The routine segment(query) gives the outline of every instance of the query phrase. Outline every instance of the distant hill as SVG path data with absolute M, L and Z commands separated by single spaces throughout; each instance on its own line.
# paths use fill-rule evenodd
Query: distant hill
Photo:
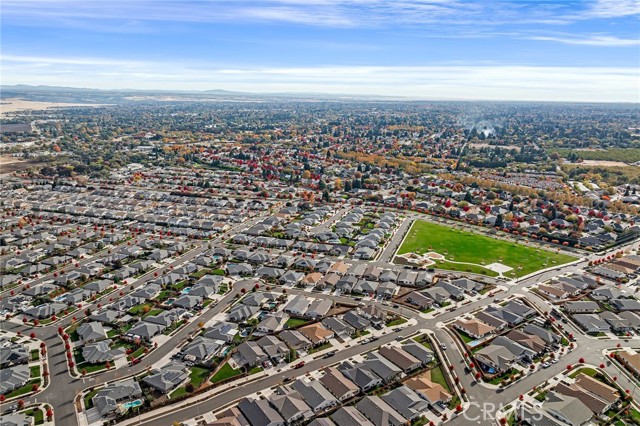
M 172 90 L 150 90 L 128 89 L 106 90 L 100 89 L 37 85 L 39 86 L 19 84 L 20 85 L 0 85 L 0 99 L 13 98 L 17 97 L 35 101 L 49 101 L 83 103 L 123 103 L 139 101 L 154 101 L 171 100 L 175 101 L 221 100 L 237 99 L 245 101 L 249 99 L 258 100 L 278 99 L 297 100 L 330 100 L 373 101 L 406 100 L 402 98 L 368 95 L 361 95 L 314 93 L 293 93 L 289 92 L 271 93 L 242 92 L 219 89 L 214 89 L 198 91 Z

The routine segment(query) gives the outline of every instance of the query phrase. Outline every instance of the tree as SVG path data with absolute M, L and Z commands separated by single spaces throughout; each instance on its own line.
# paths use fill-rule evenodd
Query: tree
M 337 191 L 341 190 L 343 187 L 343 183 L 342 179 L 338 178 L 337 177 L 334 181 L 334 189 Z

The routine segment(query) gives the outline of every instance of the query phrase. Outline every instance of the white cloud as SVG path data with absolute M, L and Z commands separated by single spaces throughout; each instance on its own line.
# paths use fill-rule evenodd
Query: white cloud
M 549 41 L 572 45 L 599 46 L 615 46 L 619 47 L 630 46 L 636 46 L 640 45 L 640 39 L 621 38 L 605 35 L 589 35 L 582 37 L 568 37 L 546 36 L 532 36 L 528 39 L 542 41 Z
M 467 99 L 565 101 L 613 101 L 640 102 L 640 72 L 637 68 L 559 67 L 516 66 L 512 65 L 374 66 L 276 67 L 222 67 L 215 64 L 199 64 L 195 67 L 170 63 L 148 62 L 92 58 L 49 58 L 13 56 L 4 55 L 0 59 L 3 70 L 3 84 L 39 84 L 116 89 L 121 88 L 195 90 L 221 89 L 260 92 L 320 92 L 336 94 L 386 95 L 419 99 Z
M 613 18 L 640 15 L 640 0 L 596 0 L 586 12 L 584 15 L 587 18 Z

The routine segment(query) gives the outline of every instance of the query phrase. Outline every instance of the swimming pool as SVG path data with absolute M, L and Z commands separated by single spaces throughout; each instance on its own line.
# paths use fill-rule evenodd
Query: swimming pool
M 181 294 L 187 294 L 191 291 L 191 287 L 185 287 L 181 292 Z
M 123 408 L 125 409 L 129 409 L 138 407 L 142 405 L 144 405 L 143 404 L 142 400 L 138 399 L 137 400 L 131 401 L 126 402 L 122 404 Z
M 165 301 L 165 305 L 169 305 L 173 304 L 173 303 L 175 300 L 175 298 L 170 298 Z

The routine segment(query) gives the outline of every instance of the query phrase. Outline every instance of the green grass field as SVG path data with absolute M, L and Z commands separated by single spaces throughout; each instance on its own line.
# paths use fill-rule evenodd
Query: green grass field
M 228 379 L 241 374 L 242 371 L 233 369 L 228 363 L 226 363 L 211 377 L 210 382 L 215 383 L 224 380 Z
M 408 235 L 397 253 L 402 254 L 411 252 L 421 254 L 431 251 L 437 252 L 445 257 L 447 261 L 436 261 L 434 267 L 449 270 L 478 273 L 490 276 L 498 275 L 482 266 L 494 263 L 501 263 L 514 269 L 504 274 L 508 277 L 520 277 L 541 269 L 567 263 L 576 260 L 574 257 L 541 249 L 494 238 L 424 221 L 418 220 L 412 226 Z M 456 264 L 450 261 L 471 263 L 475 265 Z

